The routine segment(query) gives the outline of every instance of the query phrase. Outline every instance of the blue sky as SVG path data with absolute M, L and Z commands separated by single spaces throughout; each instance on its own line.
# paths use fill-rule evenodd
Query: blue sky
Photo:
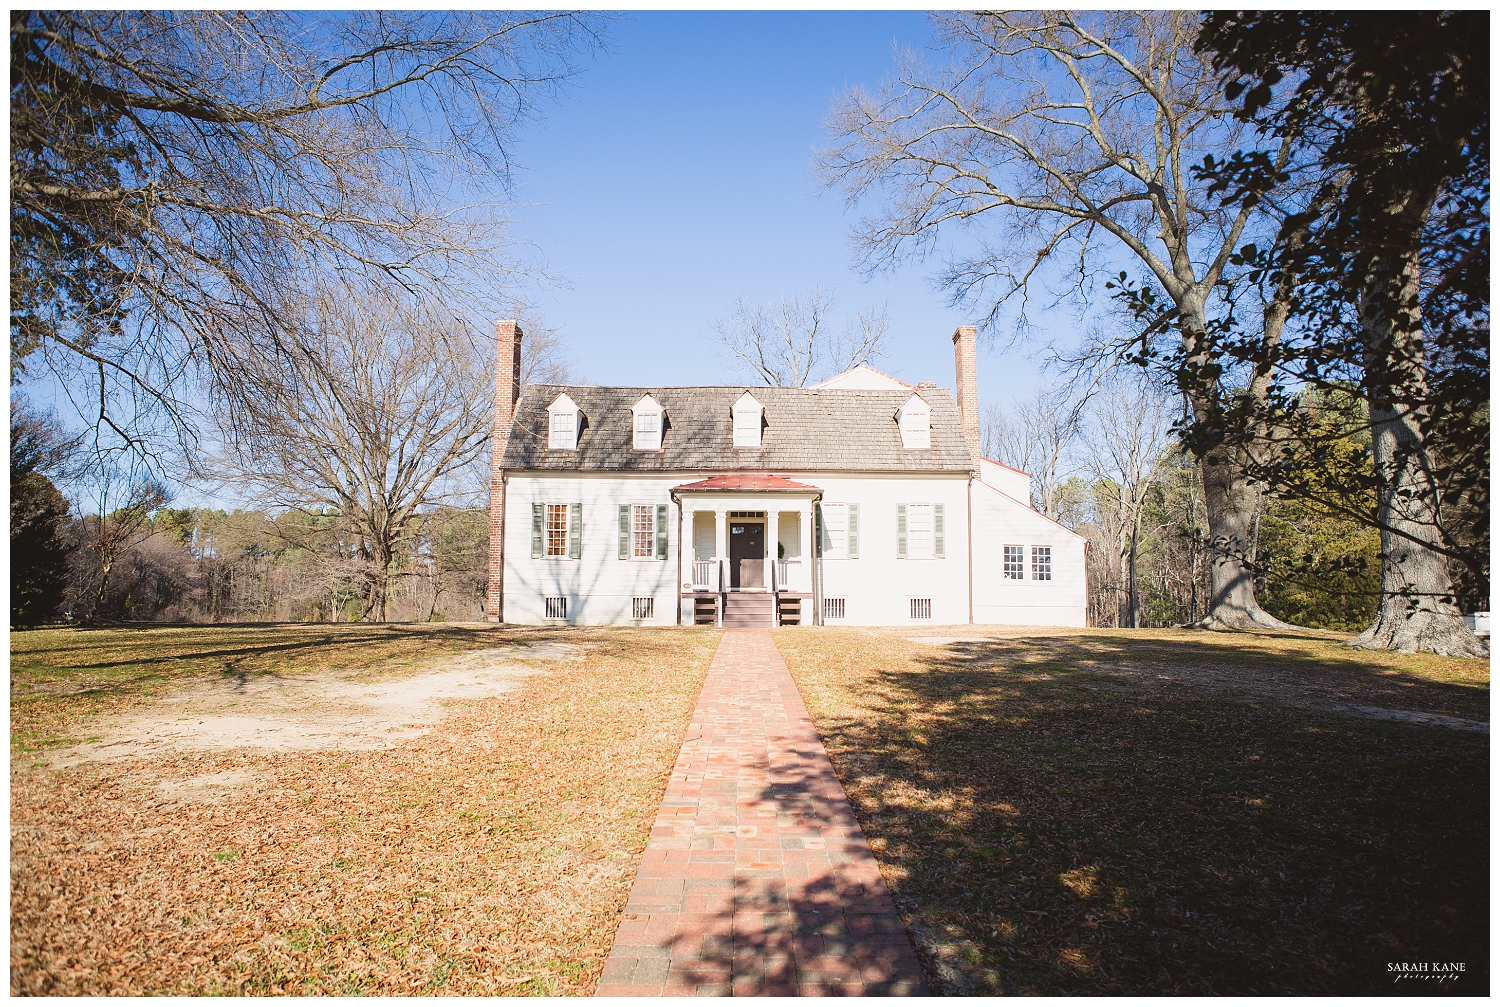
M 725 383 L 742 380 L 716 349 L 709 323 L 730 310 L 737 296 L 760 302 L 820 285 L 836 290 L 843 310 L 888 301 L 894 339 L 890 355 L 875 365 L 909 381 L 952 382 L 951 333 L 970 318 L 929 281 L 937 260 L 867 280 L 855 271 L 848 245 L 851 218 L 837 194 L 819 192 L 811 163 L 832 98 L 852 84 L 876 87 L 893 66 L 893 46 L 931 47 L 931 27 L 921 13 L 657 13 L 634 14 L 613 25 L 611 53 L 602 54 L 518 141 L 516 237 L 536 243 L 549 271 L 567 285 L 533 287 L 528 295 L 567 337 L 582 372 L 590 382 L 613 384 Z M 1024 394 L 1034 382 L 1034 368 L 1021 351 L 980 350 L 981 398 Z

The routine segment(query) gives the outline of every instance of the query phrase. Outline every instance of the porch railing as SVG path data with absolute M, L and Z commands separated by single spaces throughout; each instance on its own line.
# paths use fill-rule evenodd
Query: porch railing
M 707 560 L 694 560 L 692 570 L 692 582 L 695 589 L 715 591 L 719 590 L 719 562 L 715 559 Z
M 807 589 L 802 585 L 802 562 L 800 558 L 790 558 L 776 560 L 776 582 L 781 590 L 791 590 L 798 591 Z

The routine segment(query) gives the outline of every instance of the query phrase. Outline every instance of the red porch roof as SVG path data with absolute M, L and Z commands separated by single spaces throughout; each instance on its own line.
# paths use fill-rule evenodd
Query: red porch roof
M 682 491 L 781 492 L 821 492 L 819 487 L 801 483 L 780 476 L 763 473 L 730 473 L 676 486 L 673 492 Z

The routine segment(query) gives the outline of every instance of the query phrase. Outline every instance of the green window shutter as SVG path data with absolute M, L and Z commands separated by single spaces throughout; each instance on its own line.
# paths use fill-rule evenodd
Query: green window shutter
M 815 532 L 814 539 L 815 553 L 816 557 L 821 558 L 824 553 L 824 537 L 825 533 L 823 523 L 821 505 L 817 505 L 814 510 L 814 516 Z
M 933 506 L 933 529 L 934 557 L 938 559 L 944 559 L 944 505 L 936 502 Z
M 859 559 L 859 505 L 851 502 L 848 506 L 847 552 L 848 559 Z
M 544 525 L 544 505 L 540 503 L 533 503 L 532 508 L 532 558 L 538 558 L 542 557 Z
M 658 504 L 656 510 L 656 560 L 666 560 L 668 552 L 668 506 L 664 504 Z
M 897 513 L 897 532 L 898 558 L 905 559 L 907 555 L 907 504 L 898 504 Z
M 619 506 L 618 558 L 625 561 L 630 557 L 631 508 L 628 504 Z
M 570 507 L 569 530 L 569 558 L 576 559 L 581 559 L 582 520 L 581 516 L 582 508 L 581 502 L 573 502 Z

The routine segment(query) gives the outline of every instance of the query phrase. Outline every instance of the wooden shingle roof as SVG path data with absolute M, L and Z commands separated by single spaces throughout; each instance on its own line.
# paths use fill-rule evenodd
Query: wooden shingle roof
M 803 389 L 741 386 L 615 387 L 539 384 L 522 387 L 502 465 L 508 470 L 583 471 L 734 471 L 967 472 L 972 465 L 956 404 L 949 390 L 923 386 L 917 391 L 931 406 L 931 450 L 904 451 L 897 423 L 897 411 L 914 393 L 910 390 Z M 578 404 L 582 425 L 575 452 L 548 450 L 548 405 L 562 393 Z M 661 451 L 633 451 L 632 406 L 648 393 L 665 407 Z M 761 445 L 758 449 L 734 448 L 731 405 L 747 390 L 765 406 Z

